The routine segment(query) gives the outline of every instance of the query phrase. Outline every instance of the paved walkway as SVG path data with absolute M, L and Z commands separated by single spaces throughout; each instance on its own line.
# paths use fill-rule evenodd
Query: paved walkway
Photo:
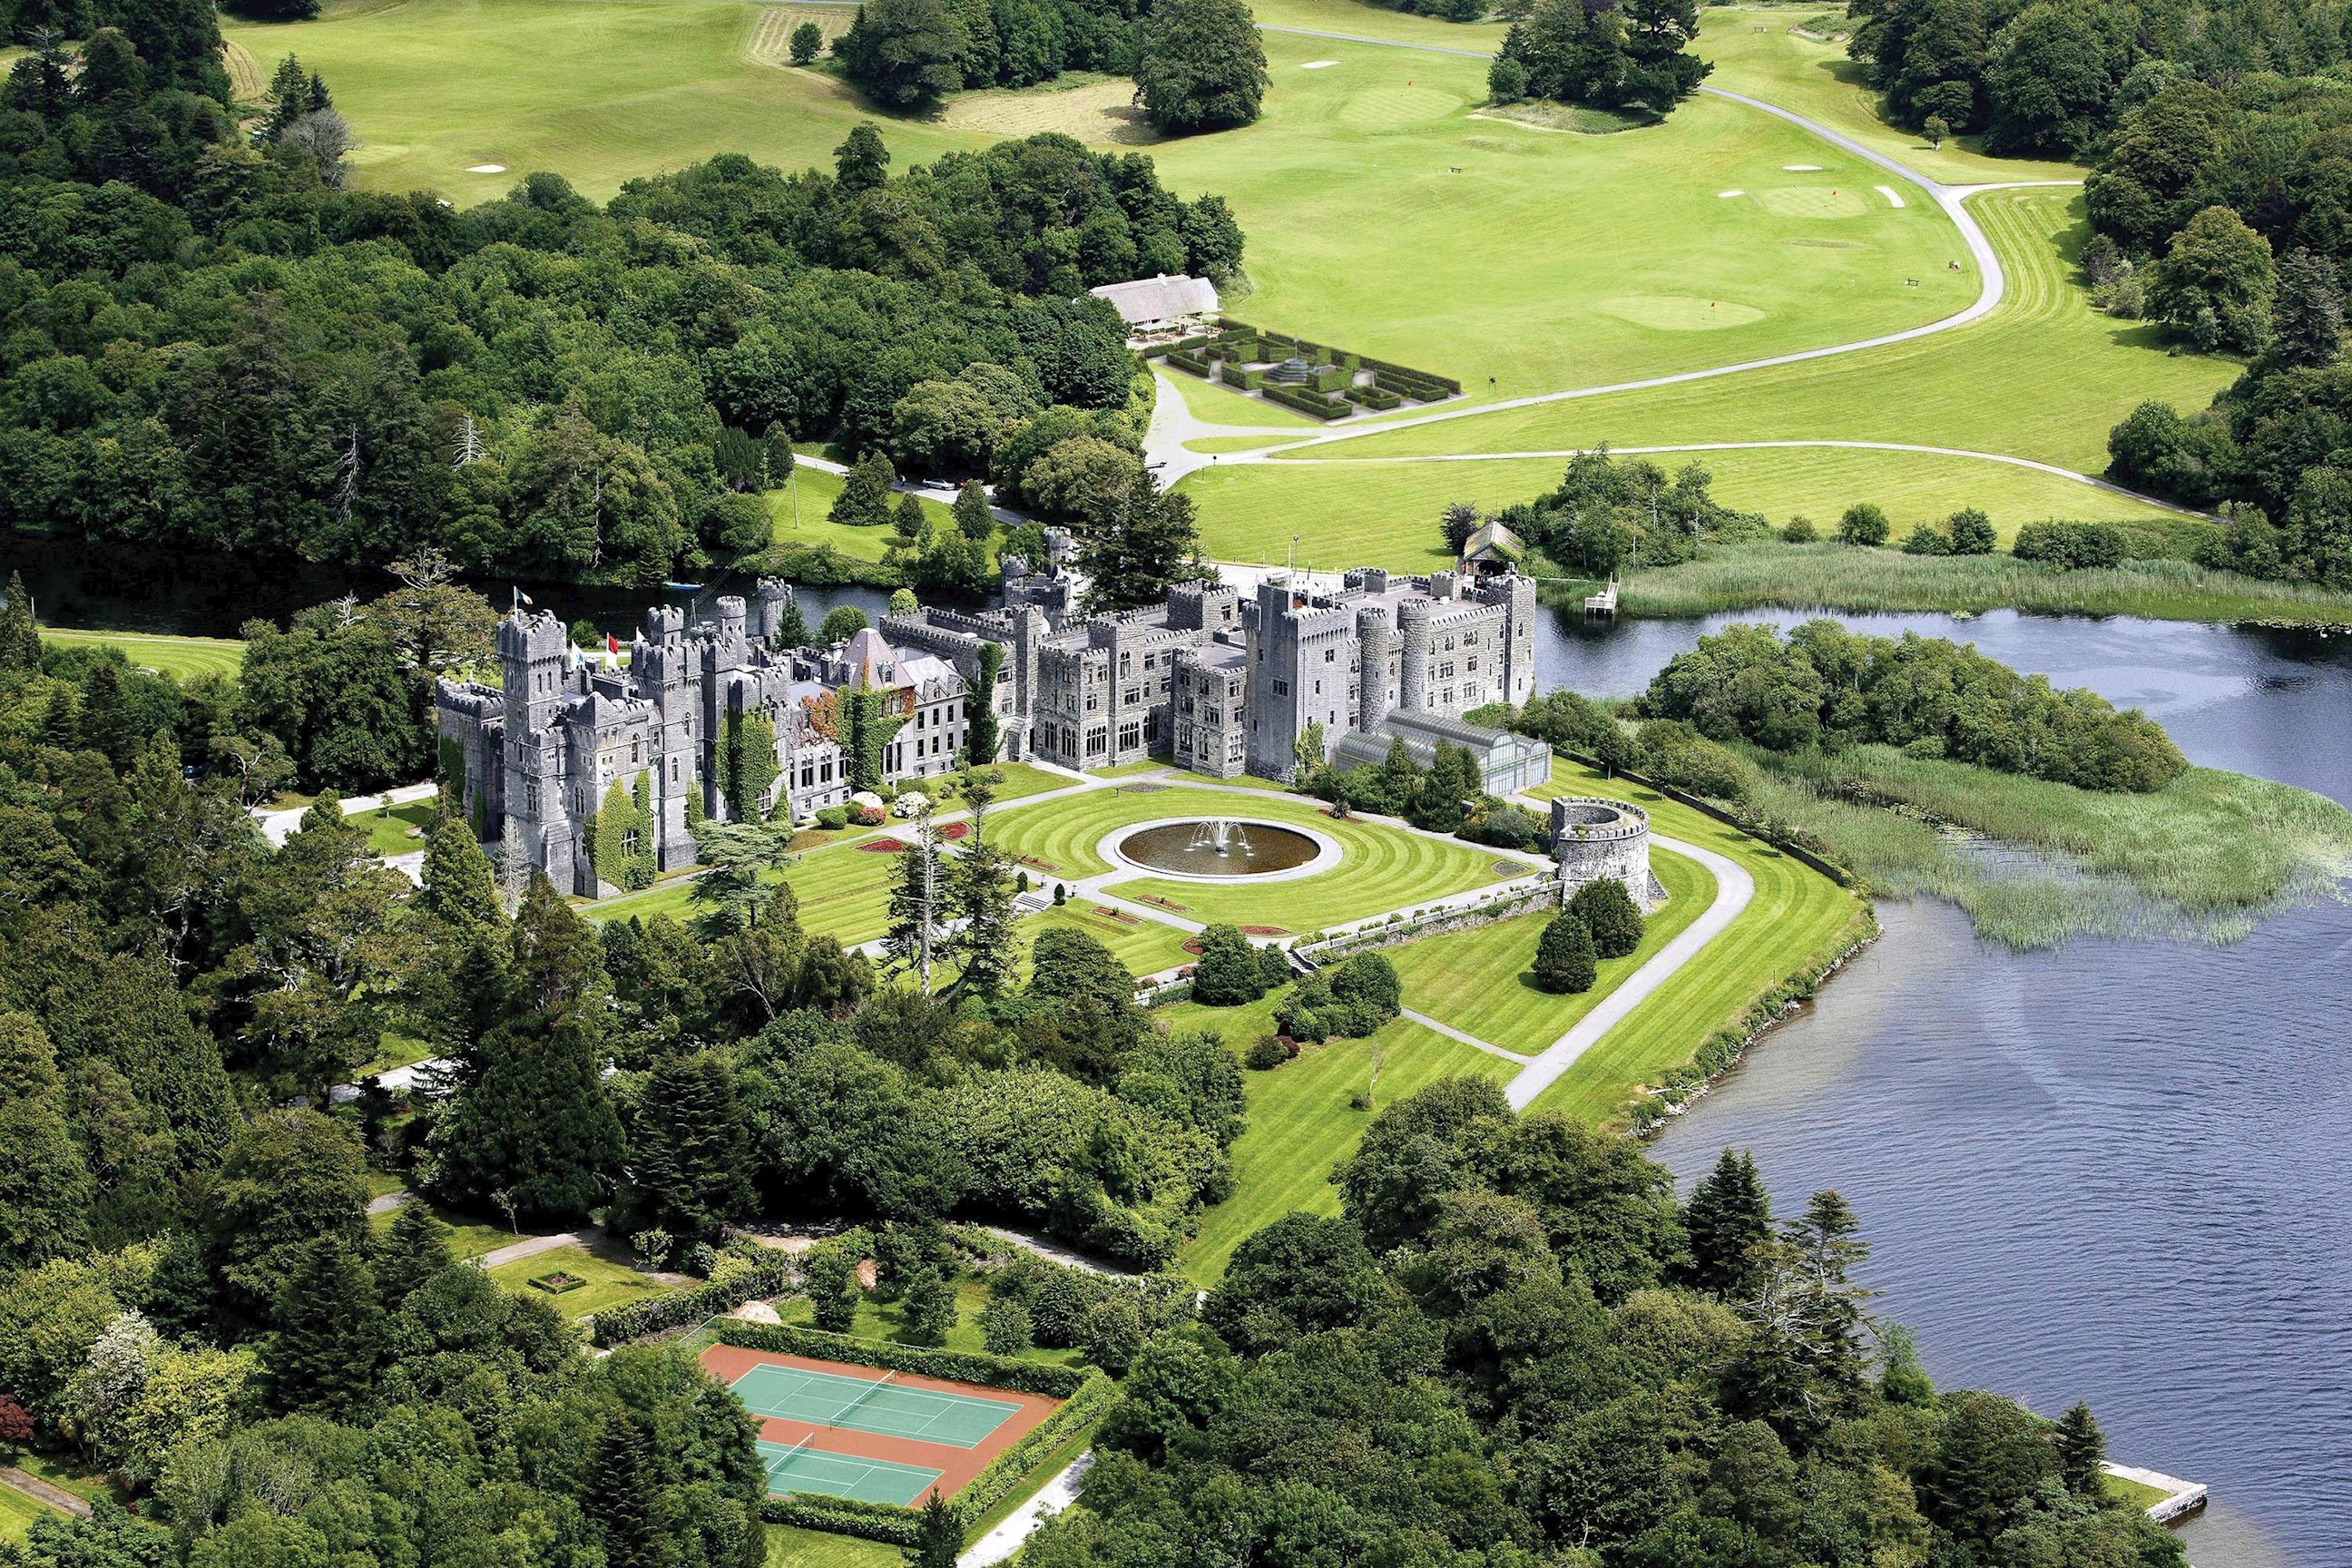
M 402 805 L 436 796 L 438 784 L 429 781 L 398 787 L 377 795 L 355 796 L 341 800 L 341 808 L 346 816 L 392 805 Z M 271 845 L 280 845 L 298 827 L 308 805 L 273 810 L 256 808 L 252 813 Z
M 79 1517 L 87 1518 L 91 1514 L 91 1504 L 78 1496 L 15 1467 L 0 1467 L 0 1483 L 51 1507 Z
M 475 1259 L 478 1267 L 488 1269 L 570 1246 L 576 1246 L 592 1252 L 597 1250 L 604 1240 L 604 1234 L 600 1226 L 590 1226 L 572 1232 L 527 1237 L 483 1254 Z
M 1076 1501 L 1086 1476 L 1095 1459 L 1090 1449 L 1081 1453 L 1071 1465 L 1049 1479 L 1035 1494 L 983 1535 L 957 1559 L 958 1568 L 989 1568 L 1010 1560 L 1041 1522 Z
M 1482 1039 L 1436 1019 L 1410 1008 L 1401 1007 L 1401 1016 L 1443 1036 L 1502 1058 L 1523 1064 L 1528 1061 L 1528 1058 Z
M 1718 852 L 1653 833 L 1651 843 L 1697 861 L 1716 877 L 1717 895 L 1710 907 L 1545 1050 L 1506 1087 L 1506 1097 L 1515 1110 L 1525 1110 L 1570 1068 L 1582 1055 L 1732 923 L 1747 909 L 1754 895 L 1753 879 L 1744 868 Z

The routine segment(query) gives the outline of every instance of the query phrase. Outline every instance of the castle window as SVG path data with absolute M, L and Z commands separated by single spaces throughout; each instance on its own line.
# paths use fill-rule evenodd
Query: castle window
M 639 763 L 642 760 L 642 741 L 633 739 L 631 746 L 631 755 L 630 760 L 633 764 Z
M 637 829 L 633 827 L 625 831 L 623 837 L 623 852 L 625 856 L 634 857 L 639 853 L 641 845 L 640 835 Z
M 1324 655 L 1326 664 L 1335 662 L 1336 658 L 1336 648 L 1327 647 Z
M 1454 664 L 1451 661 L 1442 661 L 1437 671 L 1439 679 L 1452 679 L 1455 672 Z
M 1121 726 L 1119 731 L 1119 746 L 1122 751 L 1133 749 L 1140 744 L 1140 726 L 1131 723 Z
M 1322 695 L 1323 689 L 1323 684 L 1319 679 L 1313 682 L 1313 694 L 1318 696 Z
M 1277 678 L 1273 683 L 1274 694 L 1278 697 L 1286 697 L 1289 695 L 1289 685 L 1287 681 Z

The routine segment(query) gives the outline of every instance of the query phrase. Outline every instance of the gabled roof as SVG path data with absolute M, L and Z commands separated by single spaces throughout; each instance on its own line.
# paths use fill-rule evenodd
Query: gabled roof
M 1514 563 L 1524 554 L 1524 547 L 1513 532 L 1498 521 L 1490 521 L 1478 529 L 1465 541 L 1461 552 L 1461 560 L 1496 559 Z
M 1126 323 L 1135 325 L 1216 311 L 1220 304 L 1215 287 L 1205 279 L 1163 274 L 1154 278 L 1095 287 L 1088 293 L 1109 301 Z

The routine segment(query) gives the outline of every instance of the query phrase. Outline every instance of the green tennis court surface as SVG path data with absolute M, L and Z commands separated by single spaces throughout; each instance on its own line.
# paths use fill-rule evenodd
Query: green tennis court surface
M 733 1384 L 733 1391 L 754 1415 L 963 1448 L 975 1447 L 1022 1408 L 1017 1403 L 900 1385 L 887 1379 L 861 1379 L 775 1364 L 753 1367 Z
M 809 1492 L 857 1500 L 904 1506 L 913 1503 L 942 1473 L 938 1470 L 761 1441 L 757 1446 L 768 1470 L 768 1489 L 772 1496 Z

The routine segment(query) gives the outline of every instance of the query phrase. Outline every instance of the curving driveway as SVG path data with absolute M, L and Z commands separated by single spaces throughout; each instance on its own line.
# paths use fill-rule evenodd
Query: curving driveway
M 1717 879 L 1717 897 L 1703 913 L 1549 1047 L 1537 1056 L 1506 1086 L 1506 1097 L 1514 1110 L 1525 1110 L 1587 1051 L 1741 915 L 1754 898 L 1753 876 L 1735 861 L 1712 849 L 1654 834 L 1651 843 L 1698 861 Z

